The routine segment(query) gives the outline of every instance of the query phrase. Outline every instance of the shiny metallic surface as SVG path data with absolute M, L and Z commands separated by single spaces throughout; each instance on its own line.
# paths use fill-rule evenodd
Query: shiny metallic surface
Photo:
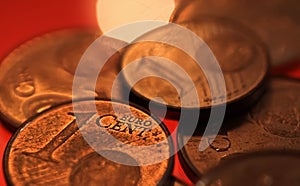
M 71 100 L 71 95 L 73 76 L 76 66 L 85 50 L 95 38 L 95 31 L 71 30 L 63 30 L 37 37 L 23 44 L 8 55 L 2 62 L 0 68 L 0 108 L 2 115 L 6 121 L 14 127 L 18 127 L 23 121 L 52 106 L 59 103 Z
M 270 53 L 271 61 L 273 66 L 288 62 L 294 59 L 299 59 L 300 45 L 300 40 L 299 36 L 300 32 L 300 10 L 299 1 L 295 0 L 276 0 L 272 1 L 266 0 L 257 1 L 237 0 L 213 0 L 209 1 L 201 0 L 193 0 L 189 1 L 181 0 L 177 0 L 173 14 L 169 21 L 178 23 L 200 19 L 208 15 L 213 16 L 220 16 L 229 18 L 241 23 L 252 29 L 266 44 Z
M 137 59 L 141 61 L 131 73 L 124 72 L 124 78 L 132 89 L 135 94 L 148 101 L 154 98 L 159 97 L 162 101 L 153 100 L 160 104 L 165 104 L 169 107 L 177 109 L 184 108 L 209 108 L 213 105 L 236 103 L 245 99 L 254 95 L 257 90 L 262 87 L 262 83 L 266 76 L 268 69 L 268 54 L 261 40 L 249 29 L 232 20 L 220 17 L 205 17 L 199 20 L 183 22 L 180 25 L 190 30 L 199 36 L 208 46 L 216 58 L 222 70 L 226 86 L 226 96 L 223 91 L 219 89 L 223 88 L 218 86 L 221 82 L 215 82 L 216 90 L 216 94 L 212 96 L 208 81 L 199 65 L 190 56 L 180 49 L 164 43 L 148 41 L 138 42 L 144 38 L 151 38 L 151 34 L 154 36 L 161 34 L 161 37 L 168 37 L 168 30 L 163 27 L 146 34 L 137 39 L 134 44 L 128 47 L 125 51 L 122 58 L 122 68 L 133 63 Z M 165 69 L 159 65 L 154 66 L 144 65 L 147 61 L 149 63 L 150 59 L 142 58 L 148 56 L 158 56 L 170 60 L 184 70 L 191 79 L 197 90 L 200 105 L 195 105 L 194 98 L 190 98 L 187 103 L 181 104 L 181 98 L 189 95 L 190 90 L 183 75 L 176 72 L 172 69 Z M 141 80 L 135 84 L 134 81 L 138 74 L 146 70 L 151 71 L 160 72 L 165 79 L 154 77 L 148 77 Z M 168 79 L 170 79 L 180 86 L 180 95 Z M 195 52 L 201 54 L 201 46 L 193 46 Z M 217 72 L 215 68 L 209 68 L 207 73 L 213 74 Z M 206 59 L 213 58 L 207 54 Z M 193 45 L 192 40 L 189 45 Z M 242 106 L 237 104 L 238 108 Z M 186 40 L 189 41 L 188 35 Z
M 189 139 L 184 134 L 184 128 L 178 134 L 178 143 L 188 142 L 180 152 L 181 161 L 185 166 L 186 170 L 193 181 L 197 181 L 201 176 L 217 165 L 222 161 L 246 153 L 256 151 L 279 150 L 300 150 L 300 124 L 299 120 L 300 103 L 297 98 L 300 91 L 300 83 L 296 80 L 281 78 L 272 78 L 269 89 L 255 107 L 247 114 L 232 118 L 223 123 L 223 127 L 215 139 L 210 136 L 202 136 L 200 131 Z M 200 140 L 204 140 L 205 143 L 209 144 L 209 147 L 203 151 L 199 151 L 200 145 Z
M 45 112 L 33 119 L 21 128 L 14 136 L 11 140 L 6 151 L 5 158 L 5 172 L 9 185 L 108 185 L 150 185 L 165 184 L 166 179 L 170 176 L 173 164 L 173 158 L 171 158 L 172 142 L 167 140 L 168 134 L 164 125 L 144 112 L 134 107 L 115 102 L 98 100 L 99 101 L 82 101 L 71 104 L 65 104 L 52 109 Z M 99 135 L 111 135 L 121 142 L 138 147 L 151 145 L 166 141 L 160 144 L 160 151 L 138 154 L 144 158 L 155 158 L 159 156 L 169 157 L 159 163 L 142 166 L 138 166 L 139 162 L 128 154 L 122 151 L 122 147 L 116 145 L 106 137 L 104 141 L 97 141 Z M 132 126 L 134 123 L 116 123 L 114 117 L 108 117 L 115 115 L 113 108 L 123 111 L 120 115 L 116 115 L 115 119 L 122 120 L 121 118 L 125 116 L 131 117 L 143 121 L 152 121 L 151 129 L 145 130 L 140 126 Z M 97 152 L 95 152 L 83 137 L 83 133 L 93 135 L 88 137 L 95 139 L 97 143 Z M 106 156 L 115 158 L 123 162 L 123 164 L 109 160 Z M 96 106 L 97 113 L 92 112 L 93 105 Z M 77 113 L 73 114 L 73 106 L 77 108 Z M 102 130 L 102 134 L 93 132 L 100 129 Z M 129 108 L 132 113 L 127 113 Z M 100 124 L 98 119 L 92 117 L 100 118 Z
M 78 64 L 85 51 L 93 41 L 97 39 L 100 31 L 79 29 L 71 29 L 67 30 L 62 30 L 46 34 L 35 38 L 23 44 L 8 55 L 2 62 L 0 66 L 0 110 L 2 118 L 9 124 L 17 129 L 21 124 L 29 118 L 51 107 L 64 102 L 71 101 L 72 97 L 72 87 L 74 75 Z M 111 99 L 111 87 L 119 71 L 119 54 L 115 53 L 109 60 L 100 73 L 94 89 L 89 89 L 82 87 L 82 98 L 84 98 L 85 92 L 88 92 L 96 97 Z M 116 95 L 116 99 L 121 99 L 121 90 Z M 121 86 L 119 82 L 118 86 Z
M 250 186 L 256 185 L 263 186 L 280 186 L 285 185 L 294 186 L 298 186 L 300 182 L 300 170 L 299 166 L 300 162 L 299 152 L 291 152 L 270 151 L 266 152 L 257 152 L 243 155 L 239 157 L 227 160 L 223 162 L 217 167 L 205 175 L 203 177 L 195 186 L 241 186 L 239 185 Z

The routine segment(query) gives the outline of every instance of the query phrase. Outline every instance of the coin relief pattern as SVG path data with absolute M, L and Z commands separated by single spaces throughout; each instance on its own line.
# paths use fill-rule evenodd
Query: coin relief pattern
M 106 101 L 96 101 L 98 113 L 90 112 L 92 102 L 85 102 L 74 103 L 81 108 L 82 113 L 77 113 L 75 118 L 72 112 L 72 104 L 64 105 L 49 111 L 30 122 L 20 131 L 16 135 L 14 139 L 10 144 L 8 153 L 6 157 L 9 183 L 16 185 L 43 185 L 47 184 L 64 185 L 80 185 L 84 183 L 91 184 L 95 184 L 99 181 L 105 183 L 111 182 L 117 184 L 120 179 L 124 176 L 129 179 L 125 182 L 125 185 L 142 185 L 147 184 L 154 185 L 160 182 L 168 168 L 171 162 L 169 158 L 171 151 L 169 142 L 165 142 L 167 135 L 157 122 L 152 119 L 144 113 L 132 107 Z M 156 164 L 144 166 L 135 166 L 123 165 L 112 161 L 100 155 L 115 156 L 118 160 L 133 164 L 138 165 L 138 160 L 134 159 L 128 154 L 122 152 L 122 144 L 129 144 L 135 146 L 143 146 L 160 144 L 159 152 L 137 152 L 133 147 L 130 151 L 135 154 L 139 154 L 144 157 L 145 154 L 152 154 L 150 158 L 165 157 L 166 159 Z M 124 115 L 116 118 L 112 110 L 112 104 L 121 109 L 128 108 L 133 112 L 133 115 Z M 94 144 L 88 144 L 83 135 L 89 134 L 90 138 L 94 140 Z M 121 142 L 121 146 L 110 140 L 107 135 L 111 135 Z M 76 175 L 91 177 L 93 179 L 80 179 Z M 96 144 L 96 150 L 91 147 Z M 115 171 L 118 175 L 110 174 Z M 99 174 L 93 178 L 92 174 Z M 103 139 L 108 139 L 105 141 L 98 141 Z M 110 134 L 105 134 L 106 130 Z M 131 124 L 136 126 L 127 126 Z M 99 154 L 96 152 L 104 152 Z M 120 174 L 121 178 L 117 178 Z M 94 171 L 87 171 L 90 169 Z
M 198 134 L 191 137 L 181 152 L 183 157 L 182 161 L 186 161 L 198 171 L 195 174 L 199 176 L 204 174 L 211 169 L 219 164 L 222 160 L 251 152 L 273 150 L 300 150 L 299 125 L 299 118 L 297 113 L 299 110 L 299 105 L 295 98 L 298 94 L 300 86 L 299 82 L 295 80 L 290 80 L 279 78 L 272 78 L 269 88 L 261 100 L 252 110 L 248 115 L 240 116 L 225 122 L 222 129 L 213 141 L 210 136 L 202 136 Z M 199 151 L 200 140 L 203 138 L 210 147 L 203 151 Z M 178 136 L 179 143 L 182 143 L 188 139 L 183 133 L 179 133 Z
M 246 96 L 250 96 L 264 80 L 268 69 L 268 54 L 261 40 L 250 30 L 242 25 L 227 19 L 218 17 L 206 17 L 199 20 L 180 23 L 180 25 L 190 30 L 196 34 L 204 41 L 214 54 L 220 66 L 223 73 L 226 86 L 226 93 L 224 96 L 224 90 L 219 86 L 220 82 L 210 83 L 214 87 L 209 87 L 208 81 L 203 71 L 197 63 L 188 55 L 182 50 L 164 43 L 148 41 L 160 35 L 168 33 L 168 27 L 162 27 L 144 35 L 137 39 L 134 44 L 127 47 L 122 58 L 122 67 L 132 64 L 134 60 L 139 60 L 139 64 L 132 67 L 133 69 L 124 72 L 124 76 L 130 87 L 133 87 L 134 92 L 146 100 L 150 100 L 155 97 L 160 97 L 165 101 L 168 106 L 178 108 L 184 107 L 191 108 L 207 108 L 216 105 L 224 104 L 226 97 L 226 103 L 235 102 L 242 99 Z M 142 58 L 146 56 L 159 56 L 163 58 L 154 60 L 163 62 L 165 58 L 170 60 L 184 70 L 192 80 L 198 94 L 200 105 L 195 105 L 194 98 L 190 98 L 182 106 L 181 99 L 188 96 L 193 87 L 186 87 L 189 85 L 183 74 L 175 73 L 173 69 L 167 69 L 158 63 L 151 65 L 152 59 Z M 149 77 L 141 80 L 135 84 L 134 83 L 138 76 L 134 72 L 138 72 L 146 74 L 155 74 L 160 73 L 163 78 Z M 194 46 L 196 55 L 201 55 L 201 46 Z M 207 73 L 213 73 L 218 72 L 210 66 Z M 179 93 L 170 82 L 177 84 L 180 89 Z M 214 88 L 216 94 L 212 95 L 210 88 Z M 189 41 L 188 35 L 186 40 Z

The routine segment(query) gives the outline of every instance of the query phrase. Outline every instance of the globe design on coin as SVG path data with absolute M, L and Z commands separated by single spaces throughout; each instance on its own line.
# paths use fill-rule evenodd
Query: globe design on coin
M 173 162 L 171 155 L 173 148 L 172 143 L 168 138 L 168 132 L 163 123 L 144 112 L 134 107 L 115 102 L 98 100 L 99 101 L 83 101 L 66 104 L 53 108 L 44 112 L 27 123 L 17 132 L 11 140 L 6 150 L 5 163 L 5 172 L 7 180 L 10 185 L 92 185 L 100 181 L 104 184 L 109 182 L 109 185 L 119 185 L 123 183 L 126 185 L 149 185 L 166 184 L 167 180 L 171 173 Z M 138 152 L 139 147 L 154 145 L 158 145 L 157 149 L 150 152 L 142 151 Z M 141 165 L 140 159 L 147 159 L 155 163 L 155 158 L 160 158 L 160 161 L 153 164 Z M 130 145 L 133 147 L 129 151 L 124 152 L 123 145 Z M 148 125 L 147 129 L 143 128 L 139 123 L 143 121 Z M 119 143 L 112 140 L 108 136 L 113 136 Z M 93 139 L 93 142 L 84 140 L 87 138 Z M 121 113 L 114 112 L 114 109 L 118 109 Z M 124 111 L 130 109 L 130 113 Z M 76 114 L 73 112 L 76 107 Z M 96 107 L 96 111 L 92 109 Z
M 163 38 L 167 38 L 170 31 L 167 27 L 162 27 L 147 33 L 134 41 L 132 45 L 126 48 L 123 55 L 122 62 L 122 68 L 134 63 L 135 59 L 141 63 L 129 68 L 135 68 L 128 71 L 124 71 L 123 75 L 134 93 L 145 100 L 149 101 L 156 97 L 160 97 L 166 104 L 169 108 L 209 108 L 213 105 L 229 104 L 244 100 L 250 97 L 256 100 L 254 92 L 259 92 L 266 77 L 268 66 L 268 55 L 264 46 L 260 39 L 252 32 L 247 28 L 240 24 L 228 19 L 215 17 L 205 17 L 205 18 L 194 21 L 180 23 L 178 24 L 190 30 L 200 37 L 207 45 L 211 50 L 214 56 L 209 56 L 209 54 L 203 54 L 203 49 L 204 45 L 198 46 L 193 46 L 193 39 L 188 36 L 180 42 L 189 43 L 194 49 L 195 55 L 203 55 L 207 61 L 215 56 L 221 68 L 225 81 L 227 94 L 225 96 L 223 88 L 218 86 L 218 81 L 211 86 L 215 86 L 216 94 L 212 95 L 207 79 L 203 71 L 197 63 L 186 53 L 180 49 L 165 43 L 155 42 L 151 41 L 151 36 L 155 37 L 159 36 Z M 166 69 L 158 64 L 163 63 L 164 58 L 174 63 L 184 70 L 192 80 L 197 90 L 200 105 L 195 105 L 192 99 L 183 106 L 180 101 L 182 97 L 188 96 L 190 89 L 187 85 L 183 75 L 176 72 L 172 69 Z M 166 79 L 154 77 L 145 78 L 136 83 L 134 80 L 139 73 L 143 73 L 146 71 L 160 72 Z M 151 58 L 145 58 L 148 56 L 158 56 L 162 58 L 160 61 L 151 66 Z M 170 79 L 177 83 L 181 90 L 178 93 L 171 83 L 166 81 Z M 218 71 L 214 67 L 210 67 L 206 73 L 214 74 Z M 248 104 L 239 104 L 240 108 Z M 150 38 L 148 42 L 144 38 Z M 162 104 L 162 102 L 156 102 Z

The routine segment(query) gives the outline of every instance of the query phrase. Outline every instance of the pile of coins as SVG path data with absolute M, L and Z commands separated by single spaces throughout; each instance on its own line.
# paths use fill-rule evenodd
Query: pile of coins
M 246 24 L 229 16 L 213 15 L 190 15 L 188 9 L 197 5 L 190 3 L 179 3 L 172 15 L 170 24 L 152 30 L 140 36 L 130 43 L 123 43 L 125 47 L 119 50 L 114 44 L 117 40 L 107 37 L 97 30 L 79 29 L 60 30 L 40 36 L 26 42 L 14 50 L 0 63 L 0 119 L 15 133 L 7 146 L 4 159 L 4 168 L 7 184 L 13 185 L 175 185 L 172 173 L 174 166 L 174 156 L 178 156 L 182 167 L 192 183 L 200 186 L 213 185 L 264 185 L 300 185 L 300 172 L 298 167 L 300 160 L 300 102 L 297 98 L 300 91 L 300 81 L 283 77 L 274 77 L 269 74 L 270 63 L 280 61 L 265 39 Z M 90 64 L 101 63 L 101 56 L 106 56 L 109 52 L 113 53 L 103 65 L 94 84 L 88 78 L 95 70 L 93 65 L 89 65 L 82 69 L 77 68 L 86 61 L 94 61 Z M 171 134 L 163 120 L 168 119 L 178 122 L 177 133 Z M 167 42 L 156 42 L 158 38 L 165 41 L 171 41 L 191 48 L 191 54 Z M 216 62 L 217 68 L 213 66 L 202 69 L 195 57 L 200 56 L 201 64 Z M 74 82 L 76 78 L 82 80 L 79 87 L 75 87 L 78 92 L 74 94 Z M 220 114 L 218 119 L 212 114 L 215 107 Z M 213 56 L 203 53 L 208 48 Z M 192 38 L 200 38 L 201 46 Z M 90 51 L 97 52 L 96 57 L 91 55 Z M 94 50 L 101 46 L 104 50 Z M 210 127 L 215 130 L 207 132 Z M 218 127 L 219 119 L 222 126 Z M 227 109 L 222 114 L 222 108 Z M 223 82 L 218 81 L 220 76 Z
M 1 65 L 1 115 L 4 122 L 13 129 L 18 129 L 14 136 L 8 144 L 5 157 L 5 172 L 8 184 L 13 185 L 96 185 L 100 183 L 106 185 L 154 185 L 168 183 L 172 173 L 173 159 L 171 154 L 173 150 L 173 142 L 168 139 L 169 133 L 162 122 L 143 109 L 116 102 L 108 101 L 112 85 L 119 70 L 119 64 L 120 54 L 116 53 L 107 63 L 101 72 L 95 90 L 84 89 L 82 95 L 88 95 L 91 91 L 95 98 L 102 99 L 97 101 L 79 100 L 83 99 L 91 99 L 91 97 L 80 97 L 77 102 L 72 104 L 72 86 L 74 74 L 81 57 L 90 44 L 97 38 L 99 31 L 75 29 L 58 31 L 35 38 L 23 44 L 4 59 Z M 142 162 L 143 155 L 153 153 L 148 162 Z M 137 147 L 156 145 L 160 147 L 143 150 Z M 132 148 L 126 154 L 121 150 L 126 144 Z M 122 162 L 123 164 L 107 159 L 107 157 L 112 157 Z M 94 142 L 89 143 L 85 136 L 89 136 Z M 115 99 L 121 97 L 121 87 Z M 110 140 L 109 135 L 115 137 Z M 159 158 L 161 162 L 154 162 Z M 95 104 L 97 109 L 92 109 Z M 119 110 L 118 115 L 114 110 Z M 74 107 L 78 108 L 75 113 Z

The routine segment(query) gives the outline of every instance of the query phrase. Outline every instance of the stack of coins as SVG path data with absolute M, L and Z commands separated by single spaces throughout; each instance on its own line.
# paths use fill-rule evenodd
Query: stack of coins
M 229 119 L 223 123 L 223 127 L 215 138 L 212 138 L 213 134 L 203 136 L 201 130 L 189 139 L 184 133 L 184 129 L 182 129 L 183 133 L 178 133 L 178 143 L 182 144 L 186 143 L 180 154 L 181 159 L 184 164 L 187 172 L 189 172 L 190 178 L 196 182 L 211 169 L 216 166 L 221 162 L 250 153 L 256 152 L 273 151 L 283 151 L 287 153 L 290 151 L 299 151 L 300 147 L 299 130 L 299 103 L 296 99 L 300 89 L 300 85 L 298 80 L 293 80 L 279 77 L 277 78 L 272 78 L 268 89 L 257 105 L 254 106 L 249 112 L 237 117 Z M 200 150 L 200 141 L 205 141 L 210 147 L 202 151 Z M 260 174 L 268 174 L 268 171 L 272 171 L 272 167 L 271 167 Z M 242 165 L 239 169 L 248 169 Z
M 95 97 L 77 97 L 78 101 L 72 103 L 72 85 L 75 72 L 81 57 L 90 44 L 99 36 L 99 31 L 76 29 L 68 29 L 51 33 L 32 39 L 10 53 L 3 61 L 1 65 L 1 115 L 4 122 L 13 130 L 17 130 L 8 145 L 5 153 L 4 164 L 5 173 L 8 185 L 96 185 L 100 183 L 104 185 L 147 185 L 168 184 L 171 180 L 171 176 L 173 164 L 173 142 L 168 138 L 169 132 L 161 121 L 143 109 L 112 101 L 112 99 L 122 100 L 122 85 L 117 82 L 117 93 L 110 97 L 113 83 L 119 71 L 119 53 L 115 53 L 108 61 L 100 73 L 94 90 L 83 87 L 82 96 L 91 95 Z M 149 158 L 144 159 L 145 154 L 152 154 Z M 95 98 L 100 100 L 96 101 L 87 101 Z
M 300 181 L 296 179 L 299 175 L 298 167 L 291 167 L 291 180 L 284 176 L 278 178 L 278 174 L 283 174 L 287 172 L 277 167 L 277 172 L 273 173 L 274 167 L 270 166 L 260 170 L 258 163 L 253 165 L 252 170 L 257 166 L 259 173 L 249 175 L 248 179 L 253 178 L 253 182 L 236 178 L 224 173 L 227 166 L 241 160 L 246 162 L 249 154 L 254 154 L 258 162 L 264 153 L 284 158 L 292 156 L 300 150 L 298 134 L 299 128 L 299 104 L 296 97 L 299 92 L 300 81 L 286 78 L 269 76 L 269 63 L 276 64 L 278 59 L 274 55 L 270 60 L 268 47 L 260 37 L 251 29 L 240 22 L 224 16 L 201 15 L 195 19 L 191 18 L 183 21 L 175 19 L 176 23 L 190 30 L 205 41 L 214 54 L 219 64 L 224 77 L 226 88 L 226 94 L 214 96 L 210 93 L 211 88 L 205 73 L 197 65 L 194 58 L 168 43 L 158 42 L 152 42 L 156 37 L 167 38 L 173 36 L 171 27 L 167 26 L 152 31 L 136 39 L 126 50 L 122 59 L 122 68 L 127 66 L 131 69 L 123 72 L 123 76 L 132 89 L 132 100 L 137 101 L 140 105 L 147 106 L 154 102 L 157 109 L 167 106 L 167 117 L 174 117 L 179 120 L 183 109 L 191 111 L 191 118 L 194 114 L 193 110 L 198 110 L 204 113 L 204 117 L 199 117 L 197 128 L 191 131 L 190 120 L 180 121 L 177 133 L 177 145 L 180 149 L 179 158 L 186 173 L 193 183 L 200 185 L 262 185 L 298 185 Z M 224 96 L 226 100 L 226 111 L 225 119 L 220 130 L 206 132 L 210 108 L 224 105 Z M 165 59 L 169 59 L 188 74 L 195 86 L 198 97 L 191 97 L 187 101 L 183 98 L 189 95 L 192 89 L 179 71 L 171 68 L 166 68 Z M 249 174 L 247 164 L 236 164 L 236 171 L 242 171 L 238 174 Z M 201 46 L 194 45 L 193 41 L 187 35 L 185 38 L 193 48 L 200 48 L 197 52 L 201 54 Z M 140 74 L 153 74 L 153 76 L 136 81 L 140 76 Z M 268 180 L 258 181 L 266 175 Z M 219 74 L 213 69 L 209 69 L 211 73 Z M 230 163 L 217 166 L 224 161 Z M 189 2 L 191 6 L 195 9 L 193 2 Z M 157 56 L 160 58 L 151 58 L 147 56 Z M 182 37 L 178 31 L 178 38 Z M 195 104 L 196 98 L 200 101 Z M 186 43 L 181 40 L 179 42 Z
M 285 57 L 295 55 L 285 51 L 284 38 L 275 41 L 264 35 L 257 25 L 249 26 L 249 22 L 234 18 L 241 12 L 226 15 L 226 12 L 242 5 L 232 2 L 224 8 L 214 8 L 221 13 L 210 14 L 203 10 L 199 14 L 194 11 L 203 3 L 194 1 L 188 2 L 176 1 L 176 7 L 170 19 L 172 23 L 152 30 L 140 36 L 130 43 L 123 43 L 124 49 L 114 48 L 114 43 L 123 42 L 106 36 L 96 30 L 74 29 L 60 30 L 31 39 L 12 51 L 0 64 L 0 119 L 15 133 L 7 146 L 4 158 L 4 171 L 8 185 L 184 185 L 189 183 L 175 182 L 172 173 L 174 169 L 174 156 L 179 156 L 180 164 L 191 183 L 199 186 L 216 185 L 228 186 L 237 185 L 300 185 L 300 172 L 298 167 L 300 150 L 300 102 L 297 98 L 300 91 L 300 81 L 294 79 L 272 76 L 269 72 L 270 65 L 278 64 Z M 92 61 L 101 63 L 100 57 L 113 52 L 100 71 L 95 85 L 91 85 L 89 77 L 96 70 L 93 65 L 77 70 L 82 61 Z M 171 134 L 163 120 L 168 119 L 178 122 L 176 133 Z M 82 81 L 76 89 L 79 93 L 74 94 L 74 81 L 79 77 Z M 95 48 L 101 40 L 102 49 L 100 54 Z M 94 59 L 90 51 L 96 52 L 100 58 Z M 288 8 L 295 3 L 290 2 Z
M 170 115 L 174 115 L 183 109 L 195 110 L 199 109 L 203 112 L 214 106 L 226 104 L 227 108 L 227 112 L 236 113 L 252 105 L 260 96 L 264 90 L 264 86 L 268 69 L 268 54 L 263 44 L 258 37 L 245 27 L 237 22 L 223 18 L 217 17 L 207 17 L 200 20 L 180 23 L 181 26 L 190 30 L 203 40 L 211 50 L 216 58 L 225 82 L 225 91 L 222 91 L 223 88 L 218 79 L 214 83 L 210 83 L 207 74 L 218 76 L 218 70 L 213 66 L 204 69 L 188 54 L 166 43 L 151 42 L 142 42 L 157 37 L 167 37 L 172 30 L 169 26 L 162 27 L 146 34 L 140 37 L 131 45 L 127 49 L 122 59 L 122 69 L 130 65 L 130 70 L 123 71 L 124 77 L 136 95 L 133 99 L 139 99 L 141 104 L 147 105 L 153 98 L 158 97 L 163 99 L 153 101 L 159 105 L 165 104 L 172 111 Z M 185 76 L 175 69 L 164 64 L 165 59 L 169 59 L 185 72 L 190 77 L 198 95 L 199 104 L 195 103 L 195 98 L 189 95 L 193 88 L 190 88 Z M 162 77 L 152 77 L 146 78 L 136 83 L 134 81 L 140 77 L 139 73 L 152 74 Z M 192 43 L 186 43 L 195 49 L 195 53 L 201 55 L 202 48 Z M 185 45 L 185 40 L 189 40 L 188 36 L 184 36 L 175 42 L 181 42 Z M 214 56 L 209 56 L 200 59 L 207 63 L 212 62 L 209 58 Z M 152 60 L 143 56 L 158 56 L 161 58 Z M 134 61 L 141 59 L 141 62 L 135 65 Z M 212 92 L 213 87 L 217 91 L 213 96 Z M 185 35 L 185 31 L 179 34 Z M 130 72 L 139 72 L 134 74 Z M 180 93 L 177 92 L 180 88 Z

